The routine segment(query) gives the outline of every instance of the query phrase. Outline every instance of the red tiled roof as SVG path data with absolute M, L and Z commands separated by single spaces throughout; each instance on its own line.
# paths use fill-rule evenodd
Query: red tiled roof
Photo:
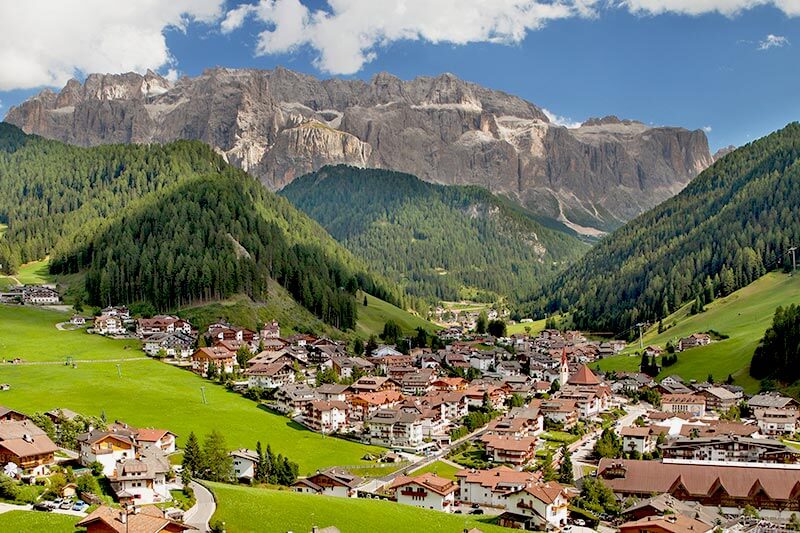
M 587 365 L 582 365 L 575 374 L 568 378 L 568 384 L 579 385 L 599 385 L 600 382 L 593 372 L 589 369 Z

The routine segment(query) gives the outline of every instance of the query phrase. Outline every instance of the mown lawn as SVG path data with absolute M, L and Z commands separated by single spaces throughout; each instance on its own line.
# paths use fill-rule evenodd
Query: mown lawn
M 21 265 L 17 274 L 15 277 L 23 284 L 42 284 L 52 282 L 53 278 L 49 272 L 49 258 L 31 262 Z
M 18 357 L 26 361 L 65 361 L 68 356 L 78 359 L 115 359 L 137 357 L 144 357 L 139 341 L 131 340 L 120 341 L 87 334 L 84 329 L 69 331 L 58 331 L 54 324 L 69 320 L 70 314 L 29 306 L 0 305 L 0 360 L 10 360 Z M 0 366 L 0 376 L 4 372 Z
M 441 461 L 436 461 L 420 469 L 413 471 L 408 475 L 416 476 L 431 472 L 441 477 L 456 480 L 455 473 L 462 469 Z
M 365 338 L 371 335 L 379 335 L 383 330 L 384 325 L 389 319 L 393 320 L 401 327 L 403 331 L 410 334 L 418 327 L 422 327 L 428 331 L 433 332 L 439 329 L 435 324 L 384 301 L 366 294 L 368 305 L 363 307 L 364 293 L 360 291 L 356 297 L 358 317 L 356 332 Z
M 730 337 L 707 346 L 692 349 L 678 354 L 678 362 L 672 366 L 664 368 L 660 377 L 676 373 L 686 379 L 705 380 L 710 373 L 718 381 L 725 380 L 729 374 L 749 392 L 758 392 L 758 382 L 749 376 L 748 371 L 751 357 L 765 331 L 771 324 L 774 311 L 778 306 L 785 306 L 800 301 L 800 275 L 792 277 L 781 273 L 770 273 L 749 285 L 724 298 L 716 300 L 706 307 L 705 312 L 692 316 L 688 314 L 688 305 L 664 320 L 665 326 L 675 325 L 659 335 L 656 326 L 644 334 L 643 342 L 645 346 L 653 344 L 663 346 L 670 340 L 676 343 L 678 339 L 693 333 L 714 330 Z M 638 369 L 641 358 L 625 354 L 601 360 L 596 366 L 604 370 L 633 371 Z M 629 351 L 638 350 L 638 341 Z
M 387 501 L 360 499 L 348 499 L 227 485 L 209 484 L 219 504 L 213 520 L 225 521 L 226 530 L 231 533 L 244 533 L 253 532 L 276 533 L 289 531 L 302 532 L 311 531 L 313 526 L 325 527 L 335 526 L 345 533 L 370 533 L 381 532 L 404 533 L 458 533 L 476 527 L 487 533 L 502 533 L 510 530 L 489 524 L 490 518 L 476 519 L 467 515 L 450 514 L 416 508 Z
M 31 511 L 17 511 L 15 510 L 0 514 L 0 530 L 4 533 L 29 533 L 36 532 L 63 533 L 84 532 L 85 528 L 78 528 L 74 526 L 81 518 L 69 515 Z
M 10 384 L 12 389 L 0 393 L 0 404 L 27 413 L 65 407 L 84 414 L 98 416 L 104 412 L 108 420 L 121 419 L 135 426 L 168 428 L 180 435 L 179 444 L 192 430 L 201 437 L 213 429 L 223 431 L 228 447 L 254 447 L 259 440 L 298 463 L 302 475 L 327 466 L 359 464 L 366 453 L 378 455 L 381 449 L 320 435 L 304 429 L 286 418 L 259 408 L 257 404 L 187 371 L 150 359 L 125 361 L 121 363 L 79 363 L 76 368 L 63 365 L 0 365 L 0 382 Z M 26 360 L 60 361 L 66 353 L 78 359 L 101 359 L 144 355 L 135 347 L 125 351 L 128 341 L 116 341 L 80 332 L 59 332 L 52 326 L 64 316 L 47 310 L 0 306 L 0 344 L 4 357 L 19 356 Z M 14 320 L 24 328 L 21 333 L 9 327 L 8 320 Z M 202 403 L 201 387 L 205 388 L 206 404 Z M 31 320 L 14 316 L 17 312 Z

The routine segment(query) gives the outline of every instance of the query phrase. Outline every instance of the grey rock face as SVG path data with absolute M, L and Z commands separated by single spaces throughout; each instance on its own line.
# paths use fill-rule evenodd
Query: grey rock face
M 48 89 L 9 111 L 6 120 L 28 132 L 83 146 L 111 143 L 167 142 L 178 139 L 196 139 L 211 144 L 232 163 L 257 175 L 269 188 L 278 189 L 300 175 L 330 164 L 340 163 L 405 171 L 436 183 L 478 185 L 514 198 L 537 213 L 559 220 L 582 233 L 597 234 L 613 228 L 678 192 L 712 161 L 704 132 L 652 126 L 613 117 L 593 119 L 572 130 L 552 124 L 540 108 L 518 97 L 466 82 L 448 74 L 405 81 L 383 72 L 367 82 L 357 80 L 319 79 L 280 68 L 271 71 L 220 69 L 208 70 L 196 78 L 183 78 L 173 83 L 155 74 L 90 75 L 83 84 L 73 79 L 57 94 Z

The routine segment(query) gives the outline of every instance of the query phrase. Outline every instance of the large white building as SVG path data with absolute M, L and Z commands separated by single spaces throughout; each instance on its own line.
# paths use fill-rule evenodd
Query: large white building
M 504 466 L 500 466 L 487 470 L 466 469 L 458 471 L 455 475 L 459 482 L 460 494 L 460 500 L 468 503 L 496 507 L 504 507 L 506 503 L 504 496 L 510 492 L 520 490 L 536 482 L 537 476 L 530 472 L 520 471 Z

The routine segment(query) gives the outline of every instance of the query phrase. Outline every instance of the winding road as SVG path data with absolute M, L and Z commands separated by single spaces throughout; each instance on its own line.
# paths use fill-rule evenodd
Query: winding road
M 193 491 L 195 496 L 196 502 L 194 506 L 185 512 L 184 517 L 184 523 L 196 528 L 200 531 L 205 533 L 210 531 L 209 522 L 216 509 L 216 503 L 213 494 L 204 486 L 192 480 L 190 487 Z

